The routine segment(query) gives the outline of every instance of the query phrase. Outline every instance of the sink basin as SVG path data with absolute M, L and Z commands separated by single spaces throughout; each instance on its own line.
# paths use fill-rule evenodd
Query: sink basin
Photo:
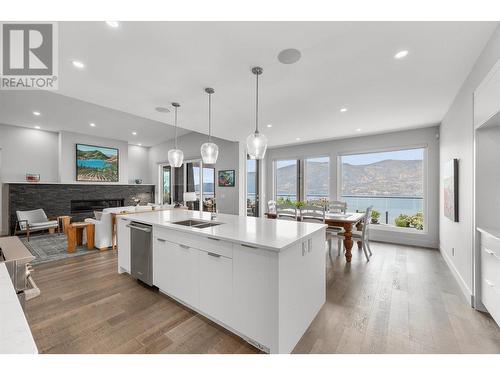
M 222 223 L 208 221 L 200 220 L 184 220 L 182 221 L 172 222 L 172 224 L 187 226 L 201 229 L 214 226 L 221 225 Z

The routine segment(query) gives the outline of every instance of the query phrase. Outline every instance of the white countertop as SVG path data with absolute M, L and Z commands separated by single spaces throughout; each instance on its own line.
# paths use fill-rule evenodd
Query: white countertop
M 242 244 L 250 245 L 269 250 L 279 251 L 292 245 L 304 238 L 328 226 L 322 224 L 298 222 L 294 221 L 251 217 L 223 214 L 218 214 L 214 221 L 224 224 L 201 229 L 180 225 L 172 224 L 172 222 L 191 219 L 195 219 L 210 220 L 210 213 L 205 212 L 171 209 L 173 210 L 156 211 L 132 214 L 122 216 L 121 218 L 167 228 L 194 234 L 198 234 Z
M 496 238 L 496 239 L 500 240 L 500 229 L 493 228 L 487 227 L 477 227 L 477 230 L 482 233 L 489 235 Z
M 0 263 L 0 354 L 37 354 L 38 351 L 25 316 L 13 286 L 10 276 L 4 263 Z

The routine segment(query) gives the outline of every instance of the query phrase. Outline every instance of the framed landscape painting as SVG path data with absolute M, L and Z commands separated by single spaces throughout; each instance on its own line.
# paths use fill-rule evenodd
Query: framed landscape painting
M 443 189 L 444 213 L 446 217 L 455 222 L 459 222 L 458 203 L 458 159 L 452 159 L 446 162 L 444 169 L 443 184 Z
M 119 174 L 118 170 L 119 164 L 119 149 L 113 148 L 81 144 L 76 144 L 76 180 L 79 181 L 104 182 L 119 182 Z
M 218 186 L 221 187 L 234 187 L 235 185 L 235 170 L 220 170 L 218 173 Z

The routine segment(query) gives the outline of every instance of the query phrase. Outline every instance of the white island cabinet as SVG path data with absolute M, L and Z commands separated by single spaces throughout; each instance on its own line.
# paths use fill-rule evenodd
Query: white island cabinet
M 191 219 L 210 220 L 209 216 L 201 213 L 171 210 L 167 211 L 128 215 L 126 219 L 153 225 L 153 283 L 163 293 L 214 321 L 240 336 L 265 352 L 274 353 L 290 353 L 302 336 L 326 300 L 325 260 L 325 225 L 242 217 L 231 215 L 219 215 L 215 221 L 221 225 L 200 229 L 173 224 L 177 221 Z M 118 251 L 130 252 L 130 244 L 122 246 L 121 240 L 127 242 L 127 237 L 118 235 Z M 130 266 L 126 264 L 119 264 L 119 270 L 129 272 Z M 130 263 L 130 256 L 123 255 L 118 259 Z

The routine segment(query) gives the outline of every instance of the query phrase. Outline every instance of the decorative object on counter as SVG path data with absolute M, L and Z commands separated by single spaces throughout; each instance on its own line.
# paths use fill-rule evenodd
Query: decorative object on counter
M 195 192 L 185 192 L 183 196 L 184 202 L 188 203 L 189 208 L 192 210 L 194 205 L 193 202 L 197 201 L 197 196 Z
M 211 95 L 215 92 L 213 88 L 205 88 L 204 92 L 205 91 L 208 95 L 208 117 L 209 133 L 208 142 L 202 144 L 200 149 L 202 158 L 204 164 L 215 164 L 217 160 L 219 151 L 217 145 L 211 141 Z
M 218 186 L 221 187 L 234 187 L 235 185 L 235 170 L 221 170 L 219 171 L 218 172 Z
M 175 138 L 174 149 L 169 150 L 168 153 L 168 158 L 170 166 L 176 168 L 181 167 L 183 163 L 184 155 L 182 150 L 178 149 L 177 136 L 177 128 L 178 108 L 180 107 L 180 103 L 173 102 L 172 105 L 175 109 Z
M 132 197 L 132 201 L 133 201 L 135 206 L 137 207 L 141 201 L 141 199 L 136 197 Z
M 250 159 L 260 160 L 264 158 L 267 147 L 268 142 L 267 137 L 263 134 L 259 133 L 258 124 L 259 86 L 259 75 L 263 74 L 263 69 L 260 67 L 254 67 L 251 71 L 256 77 L 256 111 L 255 128 L 255 132 L 251 134 L 247 137 L 247 148 Z
M 446 217 L 455 222 L 459 222 L 458 199 L 458 159 L 452 159 L 445 163 L 443 180 L 444 208 L 444 213 Z
M 76 144 L 76 180 L 79 181 L 106 182 L 119 182 L 119 149 L 82 144 Z
M 26 173 L 26 181 L 29 182 L 39 182 L 40 180 L 40 174 Z
M 135 179 L 135 184 L 142 184 L 143 180 L 141 179 Z

